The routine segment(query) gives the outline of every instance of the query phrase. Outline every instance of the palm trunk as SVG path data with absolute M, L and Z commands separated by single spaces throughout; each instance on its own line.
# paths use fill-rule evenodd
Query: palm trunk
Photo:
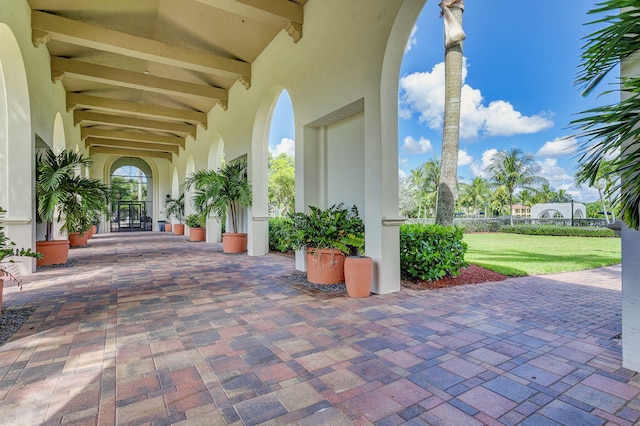
M 461 101 L 462 63 L 463 58 L 461 41 L 445 49 L 445 83 L 446 87 L 442 145 L 441 169 L 436 202 L 436 224 L 447 226 L 453 225 L 455 203 L 457 192 L 456 188 L 457 182 L 457 168 L 459 144 L 460 110 Z M 457 22 L 462 26 L 462 9 L 458 3 L 454 3 L 450 8 Z
M 606 207 L 604 198 L 602 194 L 602 191 L 599 187 L 598 189 L 599 195 L 601 202 L 603 210 L 603 212 L 605 216 L 606 223 L 608 224 L 610 223 Z

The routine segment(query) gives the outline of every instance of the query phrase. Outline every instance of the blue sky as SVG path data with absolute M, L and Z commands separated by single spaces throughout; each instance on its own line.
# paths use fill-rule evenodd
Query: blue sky
M 458 173 L 468 183 L 474 176 L 483 176 L 485 166 L 495 152 L 516 147 L 535 155 L 544 176 L 555 190 L 565 189 L 579 201 L 588 202 L 597 200 L 597 193 L 589 188 L 576 189 L 573 179 L 577 165 L 576 151 L 577 141 L 567 138 L 572 133 L 569 124 L 578 112 L 597 106 L 615 102 L 617 96 L 598 97 L 594 95 L 584 98 L 573 82 L 577 73 L 583 38 L 596 28 L 583 25 L 595 17 L 586 13 L 597 3 L 592 0 L 480 1 L 466 0 L 463 26 L 467 37 L 463 46 L 464 58 L 460 152 Z M 429 0 L 416 23 L 402 63 L 399 84 L 399 172 L 401 177 L 428 160 L 441 155 L 441 132 L 444 98 L 443 25 L 437 0 Z M 291 107 L 286 96 L 281 96 L 275 110 L 270 139 L 271 152 L 292 152 L 294 135 Z

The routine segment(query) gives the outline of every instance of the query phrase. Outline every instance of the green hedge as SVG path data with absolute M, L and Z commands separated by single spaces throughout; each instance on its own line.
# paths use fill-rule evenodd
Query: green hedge
M 438 225 L 406 224 L 400 227 L 400 250 L 401 276 L 408 279 L 435 280 L 447 276 L 457 276 L 461 268 L 467 265 L 463 258 L 468 246 L 463 240 L 463 229 L 454 226 L 444 227 Z
M 528 235 L 561 236 L 597 237 L 615 237 L 615 233 L 610 228 L 590 227 L 574 227 L 564 226 L 542 225 L 516 225 L 512 226 L 505 226 L 501 228 L 500 232 Z
M 268 234 L 269 238 L 269 249 L 272 251 L 277 251 L 285 253 L 293 249 L 293 239 L 292 237 L 294 232 L 293 225 L 293 221 L 287 217 L 269 218 L 269 230 Z

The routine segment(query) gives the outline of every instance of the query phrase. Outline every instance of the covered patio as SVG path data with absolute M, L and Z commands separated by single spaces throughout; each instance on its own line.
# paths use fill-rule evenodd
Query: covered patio
M 621 367 L 621 290 L 620 267 L 554 275 L 530 277 L 423 292 L 407 290 L 361 299 L 318 293 L 291 279 L 296 267 L 292 259 L 269 254 L 265 256 L 224 255 L 219 244 L 189 243 L 185 237 L 156 232 L 143 235 L 106 234 L 94 236 L 87 249 L 71 250 L 71 267 L 39 271 L 25 278 L 23 291 L 6 286 L 4 309 L 35 307 L 35 312 L 9 342 L 0 347 L 0 415 L 4 424 L 261 424 L 457 424 L 531 424 L 632 425 L 640 420 L 640 376 Z

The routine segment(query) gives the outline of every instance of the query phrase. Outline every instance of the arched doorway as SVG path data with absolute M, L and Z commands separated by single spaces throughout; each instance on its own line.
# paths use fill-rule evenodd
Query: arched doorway
M 153 176 L 151 168 L 143 159 L 135 157 L 122 157 L 113 163 L 110 170 L 110 181 L 112 197 L 110 232 L 152 231 L 153 225 Z
M 35 227 L 33 198 L 35 151 L 34 137 L 32 130 L 28 81 L 22 54 L 14 33 L 8 25 L 0 22 L 0 171 L 2 190 L 0 190 L 0 207 L 7 211 L 4 219 L 5 231 L 19 247 L 35 247 Z M 15 264 L 22 275 L 35 271 L 35 261 L 25 257 Z

